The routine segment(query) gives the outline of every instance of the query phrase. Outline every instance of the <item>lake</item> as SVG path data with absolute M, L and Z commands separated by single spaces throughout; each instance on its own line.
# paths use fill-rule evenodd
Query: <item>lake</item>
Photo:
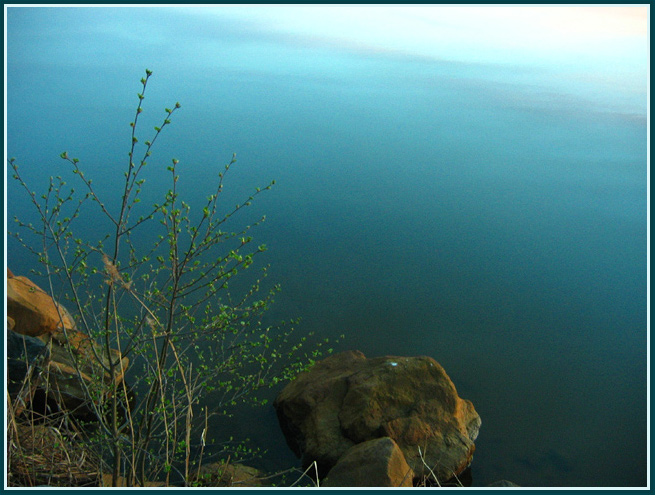
M 276 187 L 257 198 L 254 212 L 268 218 L 252 235 L 269 247 L 270 279 L 282 285 L 271 318 L 302 317 L 298 332 L 343 339 L 334 350 L 358 349 L 368 355 L 430 355 L 444 366 L 462 398 L 471 400 L 483 420 L 471 472 L 476 487 L 504 478 L 523 486 L 645 486 L 647 473 L 647 129 L 645 77 L 618 88 L 582 76 L 566 78 L 547 64 L 507 64 L 437 58 L 292 37 L 240 19 L 192 15 L 173 9 L 111 9 L 99 15 L 99 9 L 11 9 L 8 19 L 7 98 L 7 154 L 16 157 L 28 179 L 38 186 L 46 175 L 65 171 L 59 153 L 78 157 L 94 179 L 111 196 L 113 176 L 123 170 L 140 79 L 146 67 L 154 71 L 144 103 L 144 121 L 156 126 L 166 106 L 182 103 L 152 156 L 163 170 L 172 156 L 180 159 L 182 192 L 197 206 L 209 191 L 199 190 L 236 151 L 238 160 L 225 185 L 230 194 L 241 198 L 275 178 Z M 267 469 L 283 469 L 297 462 L 286 446 L 272 407 L 245 412 L 229 427 L 246 429 L 256 444 L 272 452 L 260 462 Z M 7 186 L 7 217 L 30 215 L 25 195 L 10 181 Z M 7 263 L 15 274 L 28 274 L 32 262 L 9 239 Z M 148 183 L 152 188 L 167 187 L 168 175 L 153 171 Z M 89 224 L 88 235 L 102 233 Z

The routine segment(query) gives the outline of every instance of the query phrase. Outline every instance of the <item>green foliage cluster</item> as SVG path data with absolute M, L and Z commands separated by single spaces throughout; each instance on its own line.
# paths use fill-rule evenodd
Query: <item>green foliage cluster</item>
M 258 189 L 226 213 L 221 201 L 225 178 L 237 163 L 235 156 L 219 170 L 200 211 L 195 211 L 179 196 L 179 161 L 173 158 L 164 173 L 169 173 L 170 185 L 159 202 L 147 208 L 140 204 L 146 182 L 142 173 L 150 164 L 153 147 L 181 107 L 179 103 L 165 109 L 164 118 L 150 139 L 141 142 L 137 134 L 147 87 L 152 72 L 146 69 L 131 130 L 130 148 L 121 183 L 122 191 L 118 205 L 105 202 L 77 159 L 64 152 L 61 156 L 84 191 L 81 199 L 61 175 L 50 178 L 47 190 L 41 195 L 34 194 L 22 176 L 15 159 L 8 160 L 14 177 L 30 197 L 40 220 L 35 224 L 16 221 L 21 228 L 15 236 L 31 252 L 36 255 L 49 284 L 50 294 L 62 294 L 62 301 L 75 318 L 77 329 L 93 337 L 102 347 L 104 370 L 111 377 L 126 372 L 113 349 L 131 361 L 124 381 L 89 383 L 79 378 L 93 410 L 95 426 L 87 441 L 110 466 L 115 485 L 121 476 L 131 485 L 141 485 L 147 480 L 163 479 L 171 483 L 188 482 L 204 457 L 211 456 L 207 429 L 211 415 L 229 415 L 231 407 L 243 401 L 263 403 L 255 391 L 290 379 L 319 355 L 322 343 L 305 353 L 306 337 L 293 337 L 294 320 L 287 324 L 267 325 L 264 317 L 280 287 L 274 284 L 268 291 L 262 289 L 267 267 L 237 297 L 228 290 L 235 276 L 250 268 L 267 247 L 255 244 L 249 231 L 264 221 L 265 217 L 234 231 L 226 223 L 253 203 L 257 196 L 271 189 L 275 181 Z M 76 223 L 87 207 L 94 210 L 94 221 L 105 222 L 107 235 L 97 241 L 76 236 Z M 139 234 L 159 229 L 154 245 L 143 246 Z M 20 233 L 30 233 L 30 241 Z

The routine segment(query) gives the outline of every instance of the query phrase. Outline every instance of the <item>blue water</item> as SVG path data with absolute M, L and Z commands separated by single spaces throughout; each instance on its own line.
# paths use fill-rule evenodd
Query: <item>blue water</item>
M 441 61 L 372 53 L 344 52 L 335 47 L 304 47 L 258 38 L 247 44 L 249 30 L 234 24 L 196 20 L 175 28 L 198 35 L 193 46 L 140 34 L 138 16 L 112 12 L 105 22 L 134 22 L 133 38 L 98 38 L 90 27 L 69 35 L 60 23 L 95 19 L 96 13 L 14 11 L 8 22 L 7 154 L 17 158 L 27 178 L 38 186 L 46 175 L 63 172 L 62 150 L 78 158 L 109 196 L 125 161 L 140 78 L 146 66 L 154 71 L 144 104 L 144 130 L 160 122 L 164 108 L 180 100 L 182 107 L 162 136 L 148 178 L 150 187 L 167 187 L 168 176 L 161 172 L 172 156 L 180 159 L 182 192 L 197 206 L 210 191 L 198 191 L 236 151 L 239 161 L 226 186 L 236 199 L 275 179 L 275 188 L 258 198 L 251 218 L 265 212 L 267 220 L 255 233 L 256 241 L 269 245 L 270 278 L 283 286 L 271 317 L 303 317 L 298 330 L 332 338 L 346 334 L 336 350 L 359 349 L 367 355 L 430 355 L 443 364 L 462 397 L 472 401 L 483 420 L 472 470 L 474 486 L 505 478 L 525 486 L 643 486 L 646 482 L 647 305 L 646 296 L 647 147 L 645 97 L 623 113 L 602 103 L 607 95 L 583 84 L 564 90 L 545 70 Z M 297 462 L 285 445 L 272 409 L 251 411 L 235 423 L 272 454 L 261 462 L 270 469 L 283 468 Z M 25 197 L 10 180 L 7 189 L 8 217 L 31 215 Z M 7 262 L 15 274 L 28 273 L 33 263 L 9 240 Z M 146 28 L 161 20 L 175 34 L 172 16 L 142 15 Z M 205 30 L 221 31 L 199 51 Z M 102 227 L 87 225 L 89 234 L 102 233 Z

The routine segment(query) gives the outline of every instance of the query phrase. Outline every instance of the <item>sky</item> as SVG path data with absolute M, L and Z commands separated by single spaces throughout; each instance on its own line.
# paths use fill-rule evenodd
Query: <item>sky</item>
M 116 46 L 135 47 L 128 52 L 130 57 L 159 49 L 160 54 L 190 66 L 235 69 L 253 68 L 280 74 L 289 74 L 295 65 L 303 72 L 325 73 L 327 68 L 317 51 L 323 50 L 338 51 L 347 55 L 370 55 L 469 65 L 511 69 L 515 80 L 524 71 L 538 71 L 550 87 L 574 93 L 593 88 L 597 92 L 613 92 L 615 101 L 629 112 L 644 112 L 648 69 L 648 6 L 467 6 L 434 6 L 238 5 L 234 6 L 164 6 L 143 11 L 138 7 L 125 9 L 112 6 L 83 9 L 43 9 L 23 11 L 9 17 L 9 44 L 15 59 L 88 66 L 110 63 Z M 288 57 L 290 49 L 298 51 L 295 57 Z M 76 44 L 75 60 L 69 51 Z M 47 38 L 47 42 L 38 43 L 38 37 Z
M 184 15 L 216 16 L 249 23 L 256 31 L 274 33 L 290 42 L 335 46 L 354 52 L 384 53 L 453 62 L 509 65 L 523 67 L 547 67 L 570 78 L 590 78 L 609 85 L 621 84 L 635 90 L 646 77 L 648 54 L 648 6 L 619 7 L 613 6 L 368 6 L 256 6 L 183 9 Z
M 396 51 L 445 60 L 461 60 L 497 63 L 534 61 L 535 54 L 556 58 L 581 56 L 586 57 L 612 56 L 628 48 L 632 49 L 634 58 L 623 60 L 628 65 L 642 65 L 645 56 L 647 29 L 647 7 L 494 6 L 257 6 L 184 9 L 188 13 L 206 16 L 226 16 L 258 23 L 263 27 L 292 35 L 339 43 L 353 48 Z

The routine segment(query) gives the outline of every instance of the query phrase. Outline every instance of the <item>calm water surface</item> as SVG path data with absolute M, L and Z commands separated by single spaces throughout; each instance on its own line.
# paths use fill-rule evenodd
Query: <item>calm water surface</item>
M 328 337 L 347 336 L 336 350 L 359 349 L 367 355 L 430 355 L 444 366 L 462 397 L 472 401 L 483 420 L 472 470 L 474 486 L 505 478 L 526 486 L 605 486 L 646 484 L 646 238 L 646 100 L 639 111 L 619 112 L 602 104 L 605 94 L 591 87 L 575 86 L 566 91 L 544 71 L 489 65 L 463 64 L 369 53 L 346 53 L 330 47 L 300 49 L 282 44 L 248 48 L 226 39 L 209 53 L 185 53 L 183 45 L 164 53 L 144 43 L 131 60 L 124 59 L 130 44 L 103 44 L 103 61 L 77 63 L 86 41 L 60 33 L 56 47 L 47 47 L 53 36 L 44 32 L 31 46 L 23 39 L 37 23 L 24 13 L 10 18 L 8 54 L 8 155 L 17 157 L 31 181 L 63 169 L 58 154 L 64 150 L 81 159 L 99 183 L 112 180 L 123 164 L 140 75 L 146 66 L 153 70 L 143 116 L 155 125 L 164 106 L 183 103 L 156 153 L 162 169 L 173 155 L 183 168 L 182 193 L 198 206 L 207 192 L 198 190 L 235 151 L 240 162 L 226 185 L 237 197 L 274 178 L 278 185 L 256 203 L 257 213 L 266 213 L 267 221 L 254 236 L 269 247 L 270 278 L 283 286 L 271 317 L 303 317 L 299 330 Z M 233 424 L 250 432 L 257 445 L 272 450 L 261 465 L 278 470 L 297 463 L 283 441 L 272 408 L 245 412 Z M 9 218 L 29 211 L 24 197 L 11 182 L 7 190 Z M 27 273 L 31 265 L 9 242 L 8 263 L 15 273 Z M 185 56 L 214 57 L 215 63 L 202 67 L 188 65 Z M 52 49 L 72 56 L 57 65 L 46 60 Z M 150 185 L 167 187 L 162 174 L 152 173 Z M 246 62 L 236 63 L 235 49 Z

